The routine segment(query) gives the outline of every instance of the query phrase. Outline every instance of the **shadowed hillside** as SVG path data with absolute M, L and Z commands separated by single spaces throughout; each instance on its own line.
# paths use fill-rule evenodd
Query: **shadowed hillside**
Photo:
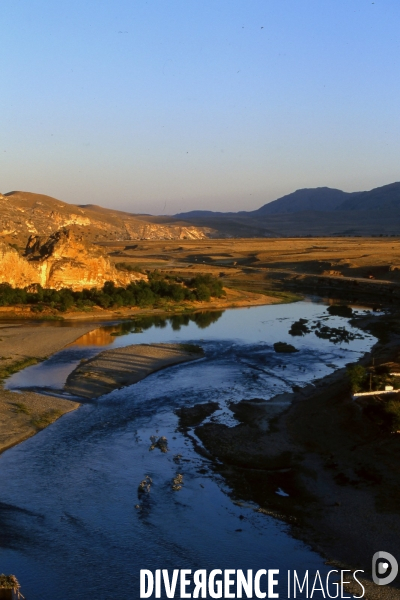
M 228 212 L 194 211 L 175 215 L 175 218 L 183 218 L 194 225 L 205 227 L 211 227 L 217 231 L 211 237 L 261 237 L 328 236 L 359 235 L 363 236 L 380 235 L 398 235 L 400 231 L 400 183 L 396 182 L 370 191 L 349 193 L 325 187 L 310 189 L 302 189 L 266 204 L 254 211 Z

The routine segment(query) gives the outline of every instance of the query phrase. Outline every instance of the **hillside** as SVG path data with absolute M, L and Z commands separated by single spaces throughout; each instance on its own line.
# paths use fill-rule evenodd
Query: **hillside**
M 350 193 L 326 187 L 301 189 L 262 206 L 258 210 L 234 212 L 219 212 L 196 210 L 169 216 L 136 215 L 91 204 L 72 205 L 49 196 L 27 192 L 10 192 L 0 196 L 0 240 L 16 245 L 20 249 L 24 248 L 28 237 L 32 234 L 47 237 L 62 227 L 67 227 L 77 235 L 83 236 L 90 242 L 105 244 L 115 241 L 146 240 L 198 240 L 210 238 L 257 237 L 346 236 L 400 235 L 400 183 L 397 182 L 367 191 Z
M 387 212 L 400 210 L 400 183 L 396 182 L 391 184 L 376 188 L 368 192 L 363 192 L 352 195 L 337 207 L 337 210 L 346 211 L 361 211 L 372 210 L 387 211 Z
M 254 216 L 274 214 L 291 213 L 306 211 L 330 211 L 334 210 L 341 204 L 353 195 L 339 190 L 326 187 L 308 188 L 298 190 L 274 201 L 264 205 L 257 210 L 247 213 Z
M 349 193 L 327 187 L 304 189 L 299 190 L 266 204 L 254 211 L 228 212 L 194 211 L 178 214 L 173 218 L 183 218 L 194 225 L 213 228 L 217 231 L 210 237 L 274 237 L 313 236 L 323 235 L 328 236 L 359 235 L 363 236 L 380 235 L 400 235 L 400 181 L 368 191 Z
M 15 191 L 0 196 L 0 237 L 2 241 L 15 244 L 21 248 L 25 246 L 28 237 L 32 234 L 46 237 L 63 227 L 67 227 L 92 242 L 102 242 L 114 240 L 163 239 L 203 239 L 211 232 L 207 229 L 202 229 L 177 219 L 172 223 L 165 223 L 158 219 L 147 215 L 136 215 L 92 205 L 72 205 L 49 196 L 27 192 Z

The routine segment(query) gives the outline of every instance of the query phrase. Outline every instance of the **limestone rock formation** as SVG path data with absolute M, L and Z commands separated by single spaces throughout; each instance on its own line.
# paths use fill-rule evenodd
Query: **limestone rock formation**
M 133 280 L 145 278 L 147 276 L 137 273 L 127 273 L 116 270 L 107 257 L 100 248 L 88 243 L 81 237 L 77 236 L 70 230 L 64 228 L 54 233 L 48 238 L 43 241 L 36 235 L 30 235 L 25 252 L 25 257 L 21 257 L 15 249 L 4 243 L 0 243 L 0 283 L 6 282 L 15 287 L 25 287 L 30 285 L 39 284 L 45 288 L 61 289 L 66 287 L 76 291 L 85 288 L 102 287 L 105 281 L 113 281 L 116 285 L 125 286 Z
M 23 288 L 33 283 L 39 283 L 39 275 L 37 269 L 28 261 L 19 255 L 18 251 L 7 244 L 0 242 L 0 283 L 8 283 L 14 287 L 19 287 Z

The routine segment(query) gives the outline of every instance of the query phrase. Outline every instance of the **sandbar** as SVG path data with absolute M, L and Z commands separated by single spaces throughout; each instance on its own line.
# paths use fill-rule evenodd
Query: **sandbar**
M 84 361 L 68 376 L 65 389 L 69 393 L 80 398 L 95 399 L 117 389 L 136 383 L 156 371 L 177 364 L 189 361 L 197 360 L 203 356 L 201 349 L 193 352 L 187 349 L 188 345 L 172 344 L 135 344 L 121 348 L 106 350 L 91 359 Z

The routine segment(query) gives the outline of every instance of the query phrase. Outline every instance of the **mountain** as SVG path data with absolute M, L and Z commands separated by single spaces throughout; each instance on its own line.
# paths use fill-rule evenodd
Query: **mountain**
M 321 187 L 317 188 L 310 188 L 300 189 L 292 193 L 264 205 L 257 210 L 247 213 L 254 216 L 274 214 L 293 213 L 304 211 L 331 211 L 336 209 L 347 200 L 359 193 L 347 193 L 340 190 L 326 187 Z
M 147 215 L 137 215 L 92 205 L 73 205 L 45 195 L 18 191 L 13 191 L 0 196 L 0 239 L 6 242 L 15 244 L 20 247 L 24 247 L 27 239 L 31 234 L 47 237 L 61 228 L 67 227 L 79 235 L 83 235 L 87 240 L 94 242 L 121 240 L 154 239 L 204 239 L 212 232 L 208 229 L 203 229 L 177 219 L 167 223 L 164 218 Z
M 391 184 L 380 187 L 367 192 L 363 192 L 351 195 L 352 197 L 347 199 L 337 207 L 337 210 L 346 211 L 359 211 L 372 210 L 385 211 L 400 210 L 400 182 L 396 182 Z
M 177 214 L 175 217 L 180 218 L 202 218 L 226 216 L 242 216 L 255 217 L 273 214 L 291 213 L 305 211 L 329 211 L 334 210 L 347 200 L 360 193 L 349 193 L 336 189 L 325 187 L 307 188 L 298 190 L 266 204 L 256 210 L 250 211 L 228 212 L 224 213 L 220 212 L 196 210 Z
M 323 235 L 327 236 L 356 235 L 366 236 L 375 235 L 400 235 L 400 181 L 367 191 L 349 193 L 326 187 L 301 189 L 264 205 L 257 210 L 236 212 L 193 211 L 176 215 L 175 218 L 183 218 L 194 225 L 211 228 L 215 230 L 210 237 L 273 237 L 314 236 Z
M 195 239 L 238 237 L 270 237 L 363 235 L 400 235 L 400 181 L 371 190 L 351 193 L 326 187 L 301 189 L 270 202 L 253 211 L 219 212 L 196 210 L 169 216 L 138 215 L 101 207 L 93 204 L 73 205 L 48 196 L 26 192 L 10 192 L 0 196 L 0 239 L 21 248 L 25 247 L 27 238 L 32 235 L 47 237 L 63 227 L 67 227 L 78 236 L 82 236 L 90 242 L 105 242 L 146 239 Z

